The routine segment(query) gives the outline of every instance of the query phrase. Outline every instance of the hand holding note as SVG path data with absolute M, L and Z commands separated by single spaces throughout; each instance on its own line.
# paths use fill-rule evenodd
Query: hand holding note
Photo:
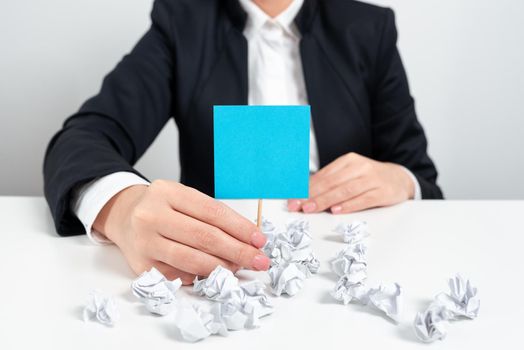
M 132 269 L 138 274 L 155 267 L 169 279 L 181 278 L 184 284 L 191 284 L 195 276 L 206 276 L 219 265 L 234 271 L 242 267 L 255 270 L 268 270 L 269 260 L 259 249 L 266 243 L 266 238 L 254 224 L 222 203 L 194 189 L 172 181 L 159 180 L 154 182 L 149 186 L 132 186 L 119 193 L 108 202 L 95 222 L 94 228 L 104 234 L 120 248 Z
M 139 274 L 154 267 L 170 280 L 180 278 L 184 284 L 191 284 L 196 276 L 206 276 L 220 265 L 234 272 L 242 267 L 254 270 L 268 270 L 270 262 L 260 249 L 266 242 L 266 238 L 254 223 L 234 211 L 224 204 L 194 189 L 172 181 L 158 180 L 147 186 L 141 185 L 129 187 L 113 197 L 104 207 L 95 221 L 94 229 L 105 235 L 121 249 L 132 269 Z M 215 193 L 218 198 L 271 198 L 308 197 L 308 163 L 310 106 L 216 106 L 215 110 L 214 132 L 215 172 Z

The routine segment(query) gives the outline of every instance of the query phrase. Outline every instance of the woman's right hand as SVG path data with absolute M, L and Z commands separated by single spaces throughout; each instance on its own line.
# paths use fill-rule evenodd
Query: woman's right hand
M 157 180 L 148 186 L 140 185 L 128 187 L 113 197 L 100 212 L 93 226 L 94 230 L 104 235 L 118 246 L 132 269 L 138 274 L 155 267 L 170 279 L 180 278 L 184 284 L 191 284 L 195 276 L 207 276 L 219 265 L 234 271 L 242 267 L 259 271 L 268 269 L 270 261 L 259 249 L 265 244 L 266 238 L 254 224 L 224 204 L 192 188 L 173 181 Z

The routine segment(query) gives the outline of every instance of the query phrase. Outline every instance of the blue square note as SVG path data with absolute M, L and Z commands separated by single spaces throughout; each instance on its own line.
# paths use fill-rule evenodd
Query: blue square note
M 214 165 L 215 197 L 221 199 L 234 199 L 307 198 L 309 183 L 309 150 L 310 106 L 214 106 Z

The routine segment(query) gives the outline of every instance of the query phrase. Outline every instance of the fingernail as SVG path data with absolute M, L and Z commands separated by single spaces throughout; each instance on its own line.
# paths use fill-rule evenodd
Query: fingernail
M 309 202 L 309 203 L 304 204 L 302 208 L 305 213 L 309 213 L 314 211 L 316 208 L 316 204 L 313 202 Z
M 251 239 L 251 244 L 256 247 L 258 248 L 262 248 L 265 244 L 267 240 L 266 236 L 259 231 L 256 231 L 252 234 Z
M 341 206 L 335 206 L 331 208 L 332 213 L 335 214 L 341 212 L 342 208 Z
M 300 207 L 301 202 L 298 200 L 292 200 L 288 202 L 288 210 L 294 212 L 294 211 L 298 211 Z
M 261 254 L 256 256 L 255 256 L 252 263 L 252 266 L 255 270 L 260 271 L 265 271 L 269 269 L 270 261 L 270 259 L 266 256 Z

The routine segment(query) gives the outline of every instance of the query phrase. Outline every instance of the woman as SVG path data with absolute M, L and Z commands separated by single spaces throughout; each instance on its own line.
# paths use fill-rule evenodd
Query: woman
M 212 106 L 254 104 L 311 104 L 312 114 L 310 199 L 289 199 L 288 210 L 312 213 L 327 210 L 335 214 L 394 204 L 409 199 L 443 197 L 436 183 L 437 172 L 426 152 L 427 142 L 416 116 L 405 73 L 396 45 L 397 34 L 392 10 L 347 0 L 157 0 L 152 11 L 152 26 L 135 47 L 104 80 L 100 93 L 86 102 L 77 113 L 66 121 L 63 128 L 51 141 L 46 154 L 44 169 L 46 195 L 59 235 L 71 235 L 86 232 L 93 240 L 112 242 L 118 245 L 133 270 L 140 273 L 154 266 L 170 278 L 180 277 L 187 285 L 197 275 L 207 275 L 219 264 L 233 270 L 241 267 L 266 271 L 270 260 L 259 250 L 267 240 L 254 224 L 211 197 L 213 189 Z M 150 183 L 132 167 L 172 116 L 179 127 L 181 174 L 180 182 L 161 180 Z

